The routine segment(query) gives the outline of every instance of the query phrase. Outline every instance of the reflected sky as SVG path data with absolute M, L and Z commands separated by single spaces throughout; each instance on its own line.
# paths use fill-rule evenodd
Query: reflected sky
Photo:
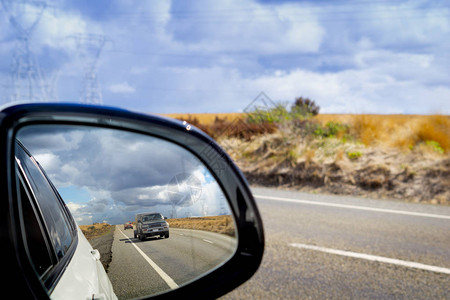
M 168 217 L 184 217 L 229 214 L 229 209 L 220 187 L 205 166 L 192 154 L 180 146 L 158 138 L 117 130 L 77 126 L 53 125 L 33 125 L 21 129 L 17 137 L 43 167 L 80 225 L 106 221 L 111 224 L 120 224 L 134 219 L 135 213 L 150 212 L 159 212 Z

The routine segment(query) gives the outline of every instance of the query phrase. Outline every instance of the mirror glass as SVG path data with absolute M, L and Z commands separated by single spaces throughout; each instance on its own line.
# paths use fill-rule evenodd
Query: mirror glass
M 78 243 L 72 243 L 81 232 L 96 251 L 80 254 L 76 250 L 74 255 L 92 255 L 97 266 L 77 265 L 78 269 L 93 270 L 101 263 L 118 298 L 123 299 L 146 296 L 174 289 L 211 271 L 226 262 L 236 251 L 235 223 L 228 203 L 217 181 L 201 161 L 181 146 L 159 138 L 120 130 L 82 126 L 62 125 L 35 125 L 22 128 L 17 134 L 15 155 L 17 164 L 16 171 L 19 177 L 23 225 L 30 258 L 38 274 L 44 282 L 73 247 L 82 249 L 84 238 L 78 236 Z M 58 292 L 64 289 L 80 275 L 74 273 L 74 268 L 66 268 L 51 295 L 58 297 Z M 106 286 L 108 282 L 100 277 L 99 282 Z M 65 204 L 58 204 L 58 193 Z M 68 262 L 87 260 L 81 257 Z M 52 195 L 52 191 L 57 190 L 56 196 Z

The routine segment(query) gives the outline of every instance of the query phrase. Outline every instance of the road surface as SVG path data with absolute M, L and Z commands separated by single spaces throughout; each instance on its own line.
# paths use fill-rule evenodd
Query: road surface
M 331 196 L 261 188 L 252 188 L 263 219 L 266 237 L 266 247 L 262 265 L 253 278 L 237 289 L 222 297 L 224 299 L 450 299 L 450 207 L 417 204 L 339 196 Z
M 262 265 L 253 278 L 235 290 L 222 297 L 222 299 L 450 299 L 450 207 L 427 205 L 341 196 L 322 195 L 261 188 L 252 188 L 263 219 L 266 237 L 266 246 Z M 158 239 L 142 242 L 132 238 L 132 231 L 116 230 L 113 246 L 113 259 L 108 273 L 119 298 L 133 297 L 174 287 L 165 274 L 178 286 L 224 260 L 231 251 L 230 243 L 214 239 L 214 234 L 207 236 L 194 232 L 171 229 L 170 239 Z M 147 254 L 163 272 L 159 273 L 145 260 L 136 247 Z
M 108 275 L 113 285 L 114 290 L 119 299 L 126 299 L 145 296 L 150 294 L 154 294 L 173 289 L 213 269 L 227 260 L 233 254 L 236 247 L 235 239 L 227 236 L 210 232 L 171 228 L 169 238 L 151 237 L 144 241 L 133 238 L 133 229 L 124 230 L 122 226 L 116 226 L 112 248 L 112 259 L 108 271 Z

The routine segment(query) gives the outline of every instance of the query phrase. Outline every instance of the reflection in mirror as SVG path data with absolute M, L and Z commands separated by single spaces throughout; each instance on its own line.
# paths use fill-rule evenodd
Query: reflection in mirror
M 34 218 L 33 232 L 26 234 L 30 259 L 44 282 L 71 247 L 82 247 L 84 238 L 78 237 L 78 243 L 73 243 L 76 235 L 73 230 L 79 225 L 93 247 L 98 248 L 103 266 L 106 270 L 114 292 L 119 299 L 133 298 L 159 293 L 176 288 L 209 272 L 227 261 L 236 249 L 235 224 L 227 201 L 218 183 L 201 161 L 183 147 L 159 138 L 119 130 L 67 125 L 35 125 L 22 128 L 17 135 L 16 158 L 23 211 L 23 227 L 28 228 L 27 223 Z M 77 270 L 68 266 L 52 291 L 52 296 L 64 296 L 64 290 L 70 290 L 71 278 L 76 278 L 81 274 L 66 274 Z M 70 213 L 65 212 L 64 205 L 56 205 L 57 201 L 46 196 L 52 189 L 51 184 L 45 184 L 44 173 L 49 178 L 65 203 Z M 39 249 L 39 244 L 52 246 L 50 250 Z M 96 253 L 81 254 L 76 250 L 74 255 L 90 255 L 96 257 Z M 77 266 L 88 271 L 91 266 Z M 104 287 L 98 293 L 108 293 Z M 72 215 L 77 224 L 71 223 Z M 44 171 L 39 173 L 39 164 Z M 69 262 L 84 260 L 80 258 Z

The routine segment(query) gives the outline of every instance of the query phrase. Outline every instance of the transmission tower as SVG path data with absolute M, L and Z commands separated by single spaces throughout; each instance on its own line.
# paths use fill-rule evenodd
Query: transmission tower
M 208 214 L 208 204 L 206 203 L 206 199 L 204 199 L 201 204 L 201 216 L 207 216 Z
M 9 88 L 11 88 L 10 97 L 10 102 L 24 101 L 43 102 L 48 100 L 47 87 L 37 62 L 33 54 L 30 49 L 30 42 L 32 34 L 36 26 L 39 22 L 47 6 L 46 2 L 29 0 L 1 0 L 1 3 L 10 23 L 16 32 L 15 50 L 11 67 L 10 80 Z
M 77 34 L 79 35 L 70 36 L 75 39 L 77 50 L 82 61 L 84 75 L 82 85 L 83 86 L 80 97 L 80 102 L 86 104 L 96 104 L 100 105 L 103 104 L 101 90 L 97 78 L 97 68 L 100 55 L 103 48 L 107 40 L 107 39 L 104 35 L 90 34 Z
M 225 196 L 221 193 L 220 195 L 219 202 L 219 206 L 220 212 L 219 210 L 219 215 L 225 215 L 229 214 L 227 207 L 226 202 Z

